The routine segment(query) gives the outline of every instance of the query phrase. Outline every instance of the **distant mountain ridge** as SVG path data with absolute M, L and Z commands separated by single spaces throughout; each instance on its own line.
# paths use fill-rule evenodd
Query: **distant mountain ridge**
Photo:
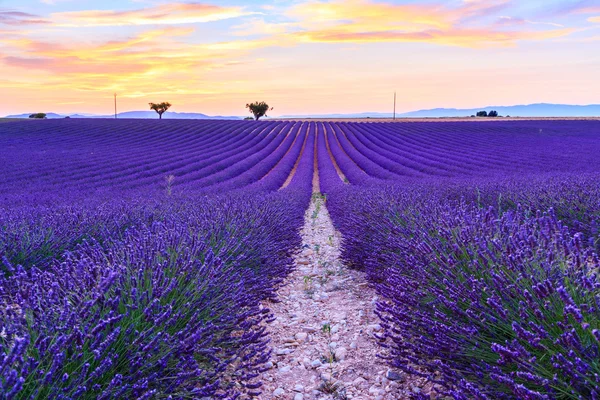
M 396 114 L 396 118 L 429 118 L 452 117 L 468 117 L 475 114 L 479 111 L 487 111 L 496 110 L 501 116 L 524 117 L 595 117 L 600 116 L 600 104 L 586 105 L 568 105 L 560 104 L 538 103 L 538 104 L 503 106 L 490 106 L 466 109 L 446 108 L 440 108 L 421 110 Z M 389 118 L 393 117 L 393 113 L 367 112 L 363 113 L 343 114 L 299 115 L 282 116 L 281 118 Z
M 169 112 L 163 113 L 163 119 L 233 119 L 237 120 L 242 119 L 242 117 L 234 116 L 210 116 L 201 113 Z M 158 119 L 157 113 L 153 111 L 128 111 L 128 112 L 117 113 L 117 118 L 128 119 Z M 68 116 L 71 118 L 84 118 L 88 119 L 93 118 L 114 118 L 114 114 L 112 115 L 75 114 L 67 114 L 47 113 L 47 119 L 55 119 L 64 118 Z M 23 113 L 25 114 L 10 115 L 5 118 L 28 118 L 31 113 Z
M 448 108 L 436 108 L 395 114 L 397 118 L 430 118 L 453 117 L 468 117 L 482 110 L 489 111 L 496 110 L 500 116 L 523 117 L 600 117 L 600 104 L 584 105 L 576 105 L 537 103 L 537 104 L 505 106 L 490 106 L 466 109 Z M 393 113 L 369 112 L 362 113 L 311 114 L 301 115 L 285 115 L 276 118 L 391 118 Z M 163 115 L 163 119 L 221 119 L 238 120 L 244 118 L 239 116 L 210 116 L 200 113 L 180 112 L 167 112 Z M 158 119 L 157 114 L 153 111 L 130 111 L 117 114 L 117 118 L 150 119 Z M 47 118 L 51 119 L 68 117 L 75 118 L 114 118 L 114 115 L 68 114 L 47 113 Z M 15 115 L 10 115 L 5 118 L 28 118 L 31 113 Z

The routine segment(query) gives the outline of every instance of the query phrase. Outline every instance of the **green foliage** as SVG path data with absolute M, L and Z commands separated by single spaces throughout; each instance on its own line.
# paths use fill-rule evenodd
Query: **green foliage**
M 498 117 L 498 112 L 494 110 L 492 110 L 488 113 L 488 117 Z
M 46 113 L 34 113 L 29 116 L 29 118 L 36 119 L 46 119 Z
M 254 118 L 258 121 L 260 117 L 266 116 L 267 111 L 273 110 L 273 108 L 263 101 L 264 102 L 256 102 L 248 104 L 246 104 L 246 108 L 248 108 L 250 112 L 254 115 Z
M 480 111 L 478 112 L 477 112 L 476 116 L 479 117 L 487 117 L 488 115 L 486 111 Z
M 151 109 L 157 112 L 159 116 L 159 119 L 162 119 L 162 114 L 166 112 L 171 106 L 172 105 L 168 102 L 163 102 L 159 103 L 149 103 L 150 109 Z

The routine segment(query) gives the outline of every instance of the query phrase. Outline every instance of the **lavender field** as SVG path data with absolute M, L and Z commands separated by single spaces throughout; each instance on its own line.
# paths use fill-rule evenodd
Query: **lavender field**
M 342 258 L 347 267 L 363 272 L 380 297 L 376 306 L 382 330 L 379 336 L 389 367 L 400 373 L 424 378 L 433 385 L 429 394 L 414 392 L 414 398 L 494 399 L 600 399 L 600 121 L 543 121 L 367 123 L 346 122 L 146 120 L 71 120 L 13 121 L 0 127 L 0 399 L 245 398 L 261 395 L 262 375 L 273 352 L 265 326 L 273 318 L 266 304 L 277 299 L 277 290 L 294 267 L 294 257 L 303 243 L 299 233 L 317 181 L 334 224 L 342 236 Z

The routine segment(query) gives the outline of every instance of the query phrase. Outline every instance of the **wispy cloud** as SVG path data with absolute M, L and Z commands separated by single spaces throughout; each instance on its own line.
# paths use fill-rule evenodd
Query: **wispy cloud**
M 49 21 L 37 15 L 32 14 L 13 10 L 0 9 L 0 24 L 20 26 L 20 25 L 41 24 L 48 24 Z
M 439 3 L 398 5 L 366 0 L 351 0 L 349 1 L 311 1 L 295 6 L 289 11 L 289 15 L 298 19 L 304 30 L 296 35 L 304 42 L 353 43 L 384 42 L 424 42 L 445 45 L 469 47 L 511 46 L 520 40 L 542 40 L 567 35 L 573 31 L 569 29 L 552 29 L 542 30 L 524 29 L 518 25 L 538 23 L 525 20 L 520 24 L 515 23 L 510 26 L 491 22 L 488 19 L 507 7 L 510 3 L 504 0 L 490 1 L 464 1 L 458 6 L 452 7 Z
M 125 11 L 105 10 L 95 10 L 55 13 L 51 15 L 52 20 L 59 26 L 115 26 L 138 25 L 169 25 L 202 23 L 239 17 L 253 14 L 238 7 L 226 7 L 197 3 L 179 3 L 175 2 L 151 7 Z
M 518 17 L 504 16 L 500 16 L 497 22 L 498 25 L 506 26 L 515 25 L 523 25 L 527 24 L 536 25 L 543 25 L 555 27 L 560 28 L 565 28 L 565 25 L 557 23 L 551 22 L 535 21 L 523 18 Z

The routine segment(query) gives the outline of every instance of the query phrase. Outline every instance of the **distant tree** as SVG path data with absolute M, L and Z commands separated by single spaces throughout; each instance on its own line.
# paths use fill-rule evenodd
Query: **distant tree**
M 244 120 L 254 120 L 254 117 L 245 117 Z
M 171 106 L 172 105 L 168 102 L 164 102 L 160 103 L 149 103 L 151 109 L 157 112 L 159 116 L 159 119 L 162 119 L 162 114 L 166 112 Z
M 492 110 L 488 113 L 488 117 L 498 117 L 498 112 L 494 110 Z
M 29 114 L 29 118 L 36 119 L 46 119 L 47 117 L 46 113 L 35 113 L 30 115 Z
M 250 104 L 246 104 L 246 108 L 248 108 L 250 112 L 251 113 L 252 113 L 257 121 L 263 116 L 267 116 L 266 113 L 271 110 L 273 110 L 273 107 L 269 108 L 269 105 L 263 101 L 264 102 L 255 102 Z
M 486 111 L 480 111 L 478 112 L 477 112 L 476 116 L 479 117 L 487 117 L 488 115 Z
M 506 115 L 507 118 L 510 118 L 510 115 Z

